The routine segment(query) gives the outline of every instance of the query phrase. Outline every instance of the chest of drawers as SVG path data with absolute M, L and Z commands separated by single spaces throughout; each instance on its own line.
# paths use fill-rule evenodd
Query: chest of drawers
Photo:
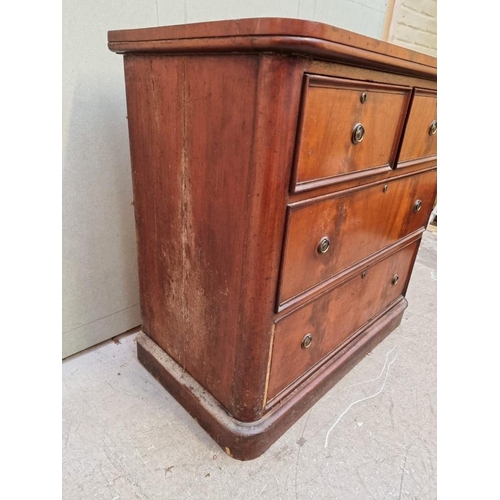
M 136 224 L 143 332 L 137 341 L 139 360 L 231 456 L 249 460 L 260 455 L 369 351 L 398 326 L 407 305 L 405 295 L 419 243 L 436 196 L 436 59 L 319 23 L 286 19 L 250 19 L 108 32 L 109 50 L 124 54 L 125 76 Z

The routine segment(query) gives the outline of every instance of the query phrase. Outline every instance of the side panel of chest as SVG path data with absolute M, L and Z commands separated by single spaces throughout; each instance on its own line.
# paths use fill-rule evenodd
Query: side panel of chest
M 256 56 L 196 56 L 128 55 L 125 59 L 126 81 L 143 327 L 144 332 L 238 419 L 255 419 L 262 411 L 273 312 L 285 217 L 286 195 L 293 144 L 294 128 L 299 103 L 301 74 L 290 61 Z M 235 373 L 247 373 L 249 377 L 237 377 Z

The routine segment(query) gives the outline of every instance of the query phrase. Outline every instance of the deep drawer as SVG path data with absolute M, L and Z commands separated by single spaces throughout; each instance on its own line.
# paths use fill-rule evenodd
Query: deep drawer
M 321 201 L 314 202 L 310 201 L 300 202 L 289 207 L 278 302 L 280 306 L 291 299 L 305 292 L 350 266 L 378 251 L 425 225 L 433 205 L 436 193 L 436 170 L 426 172 L 352 191 L 330 195 Z
M 435 91 L 419 89 L 416 89 L 413 97 L 410 111 L 407 123 L 405 129 L 403 142 L 398 162 L 398 166 L 404 166 L 404 163 L 423 158 L 427 158 L 437 155 L 437 95 Z
M 411 88 L 331 78 L 312 75 L 306 75 L 295 161 L 295 175 L 293 191 L 299 191 L 344 180 L 347 176 L 354 177 L 389 169 L 394 166 L 395 157 L 409 103 Z
M 373 317 L 389 305 L 400 296 L 404 294 L 418 247 L 417 241 L 379 262 L 369 267 L 342 284 L 280 320 L 276 323 L 274 338 L 267 399 L 271 400 L 295 380 L 338 347 Z

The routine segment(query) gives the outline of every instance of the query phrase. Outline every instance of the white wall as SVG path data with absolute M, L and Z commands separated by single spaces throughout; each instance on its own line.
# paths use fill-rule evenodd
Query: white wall
M 107 30 L 145 27 L 192 22 L 250 17 L 292 17 L 319 21 L 377 38 L 382 38 L 387 0 L 247 0 L 187 0 L 183 2 L 171 0 L 64 0 L 63 5 L 63 358 L 119 334 L 140 324 L 135 235 L 133 214 L 122 57 L 107 50 Z
M 389 42 L 420 52 L 428 54 L 435 57 L 437 56 L 437 0 L 396 0 L 394 6 L 388 39 Z

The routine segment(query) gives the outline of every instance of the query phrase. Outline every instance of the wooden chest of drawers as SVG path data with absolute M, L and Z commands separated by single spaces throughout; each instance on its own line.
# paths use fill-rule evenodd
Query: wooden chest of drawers
M 249 19 L 188 25 L 108 32 L 109 49 L 125 55 L 124 59 L 137 236 L 143 333 L 138 338 L 138 358 L 233 458 L 250 459 L 260 455 L 356 363 L 399 324 L 407 304 L 405 294 L 420 241 L 436 195 L 436 59 L 319 23 L 284 19 Z

